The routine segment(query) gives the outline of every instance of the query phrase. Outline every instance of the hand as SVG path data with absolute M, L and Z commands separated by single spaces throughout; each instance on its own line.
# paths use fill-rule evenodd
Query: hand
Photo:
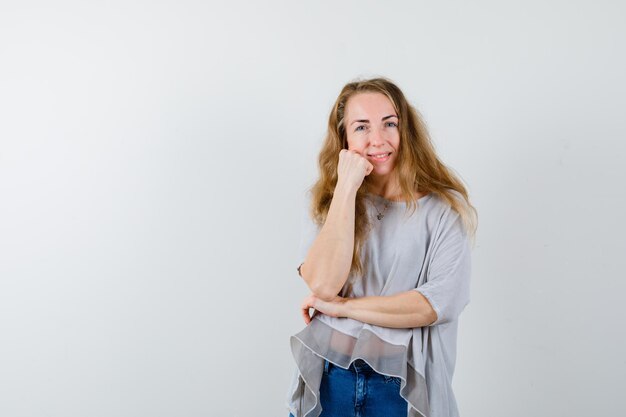
M 312 294 L 303 300 L 301 307 L 301 312 L 304 320 L 307 325 L 310 323 L 313 318 L 318 312 L 333 317 L 345 317 L 345 303 L 347 299 L 339 296 L 336 296 L 332 301 L 324 301 Z M 311 308 L 314 310 L 312 315 L 309 312 Z
M 373 169 L 373 165 L 364 157 L 354 150 L 342 149 L 339 154 L 338 173 L 338 183 L 342 183 L 353 189 L 357 190 L 361 185 L 365 177 L 371 173 Z

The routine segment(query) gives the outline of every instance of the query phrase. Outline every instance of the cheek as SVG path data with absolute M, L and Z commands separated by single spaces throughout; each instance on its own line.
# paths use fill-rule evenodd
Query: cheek
M 348 150 L 359 150 L 360 147 L 359 142 L 348 136 L 346 140 Z
M 391 142 L 392 146 L 397 150 L 399 149 L 400 145 L 400 140 L 399 135 L 395 135 L 392 139 Z

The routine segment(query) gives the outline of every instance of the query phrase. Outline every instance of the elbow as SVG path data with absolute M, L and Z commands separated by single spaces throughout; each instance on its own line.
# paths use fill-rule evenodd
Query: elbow
M 426 320 L 426 326 L 429 326 L 436 322 L 438 318 L 437 313 L 433 310 L 432 309 L 427 313 Z
M 312 285 L 311 284 L 310 288 L 313 294 L 318 298 L 324 301 L 331 301 L 339 294 L 339 289 L 332 288 L 327 284 L 320 283 L 316 283 Z
M 432 310 L 425 311 L 420 309 L 420 311 L 415 311 L 409 315 L 408 320 L 410 324 L 405 327 L 415 328 L 420 327 L 427 327 L 432 325 L 436 322 L 438 317 L 436 312 Z
M 304 264 L 300 264 L 302 268 L 299 271 L 300 275 L 306 283 L 313 294 L 318 298 L 324 301 L 332 301 L 339 293 L 342 287 L 338 287 L 327 280 L 320 279 L 317 275 L 307 270 L 305 272 Z
M 417 314 L 421 323 L 420 327 L 423 326 L 430 326 L 438 320 L 438 315 L 436 311 L 430 301 L 422 292 L 418 291 L 414 291 L 415 296 L 417 296 L 420 302 L 419 305 L 419 313 Z

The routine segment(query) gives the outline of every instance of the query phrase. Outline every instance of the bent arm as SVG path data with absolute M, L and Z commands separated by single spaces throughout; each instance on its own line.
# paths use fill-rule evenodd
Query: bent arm
M 355 208 L 356 190 L 338 183 L 331 202 L 326 220 L 319 233 L 311 246 L 303 263 L 300 267 L 300 274 L 314 295 L 323 300 L 332 300 L 339 292 L 348 278 L 352 262 L 354 246 Z
M 308 313 L 308 308 L 312 308 L 332 317 L 346 317 L 366 323 L 379 326 L 393 328 L 411 328 L 427 326 L 436 321 L 437 315 L 427 299 L 417 291 L 412 290 L 389 296 L 373 296 L 354 298 L 347 298 L 337 297 L 330 301 L 321 300 L 311 296 L 306 299 L 302 306 L 303 314 Z M 307 322 L 307 316 L 304 321 Z
M 435 321 L 437 317 L 435 312 L 426 298 L 417 291 L 413 290 L 389 296 L 376 296 L 356 298 L 348 298 L 344 304 L 345 308 L 346 317 L 374 325 L 393 328 L 411 328 L 427 326 Z

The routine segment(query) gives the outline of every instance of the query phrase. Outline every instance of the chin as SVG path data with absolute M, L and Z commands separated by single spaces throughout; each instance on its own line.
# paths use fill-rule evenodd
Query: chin
M 385 166 L 385 167 L 376 168 L 376 167 L 373 169 L 372 174 L 375 174 L 379 176 L 384 176 L 388 175 L 393 171 L 393 167 L 389 167 Z

